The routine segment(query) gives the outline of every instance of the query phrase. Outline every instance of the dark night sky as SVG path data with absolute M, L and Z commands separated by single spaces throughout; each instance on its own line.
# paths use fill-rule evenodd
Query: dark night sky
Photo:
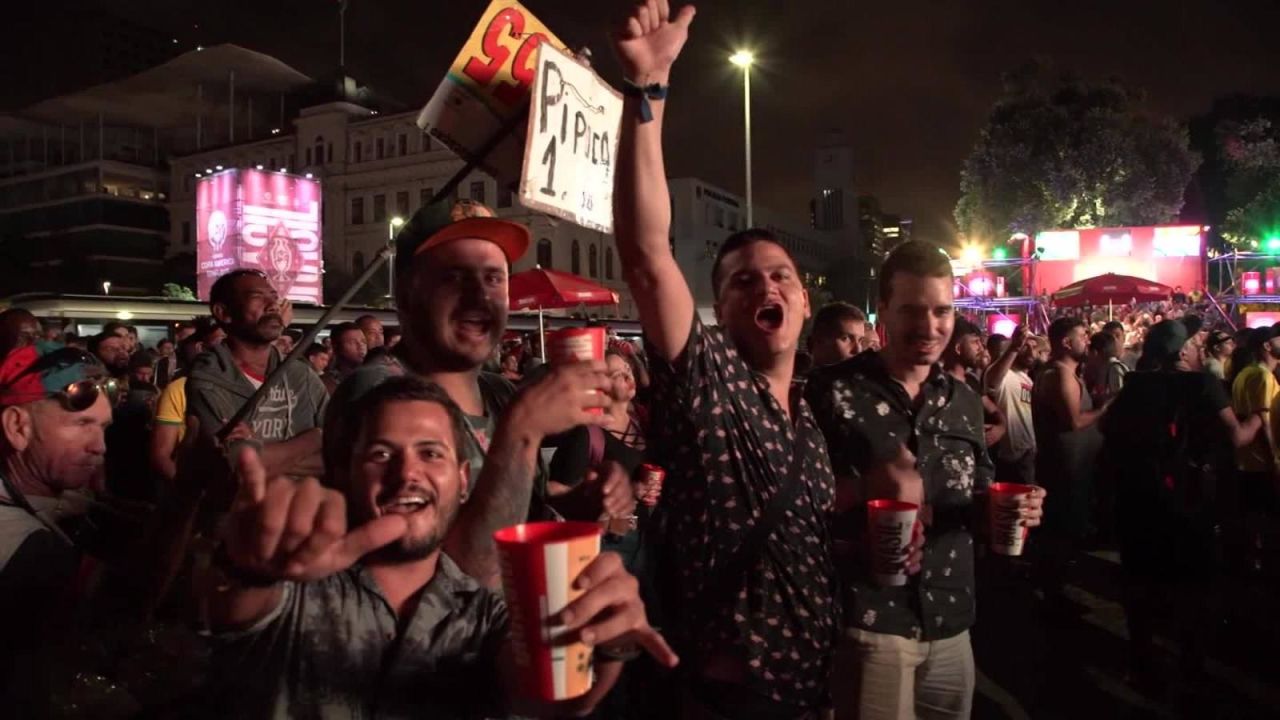
M 949 241 L 960 168 L 1000 88 L 1001 74 L 1036 55 L 1096 81 L 1114 76 L 1147 91 L 1151 109 L 1185 118 L 1207 110 L 1213 97 L 1236 92 L 1280 94 L 1280 1 L 1267 0 L 886 0 L 877 3 L 830 0 L 708 0 L 700 4 L 690 43 L 675 69 L 667 145 L 671 174 L 696 175 L 741 193 L 741 76 L 725 60 L 735 45 L 755 47 L 761 63 L 752 76 L 756 202 L 803 217 L 810 194 L 813 149 L 823 130 L 844 130 L 855 152 L 857 189 L 879 195 L 886 210 L 915 217 L 918 230 L 934 241 Z M 488 0 L 351 0 L 348 15 L 348 64 L 350 75 L 415 107 L 431 94 Z M 154 26 L 177 30 L 200 22 L 199 42 L 229 41 L 272 54 L 314 77 L 331 72 L 337 57 L 336 3 L 323 0 L 130 0 L 112 3 L 111 9 Z M 568 43 L 593 47 L 602 74 L 616 84 L 619 73 L 608 48 L 607 33 L 631 4 L 625 0 L 527 0 L 525 4 Z

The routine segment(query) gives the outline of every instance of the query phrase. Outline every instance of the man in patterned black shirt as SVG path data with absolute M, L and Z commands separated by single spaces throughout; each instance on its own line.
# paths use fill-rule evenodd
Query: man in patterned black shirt
M 832 466 L 839 480 L 840 533 L 852 548 L 863 547 L 866 499 L 885 496 L 875 470 L 886 459 L 897 458 L 898 474 L 913 476 L 896 484 L 917 489 L 899 498 L 922 503 L 922 514 L 927 530 L 920 573 L 904 587 L 880 587 L 872 582 L 862 554 L 854 552 L 836 560 L 845 584 L 845 632 L 832 678 L 838 715 L 869 720 L 907 717 L 968 718 L 976 675 L 968 631 L 974 620 L 973 528 L 975 516 L 975 492 L 982 493 L 992 480 L 992 467 L 986 451 L 981 399 L 967 384 L 941 369 L 939 360 L 950 339 L 955 321 L 950 262 L 935 246 L 909 241 L 892 252 L 881 270 L 878 315 L 887 335 L 886 347 L 813 373 L 806 392 L 831 451 Z M 1039 489 L 1022 514 L 1027 526 L 1038 524 L 1043 491 Z
M 696 316 L 692 294 L 669 248 L 671 211 L 662 155 L 661 132 L 665 103 L 651 86 L 666 86 L 671 66 L 684 44 L 694 10 L 688 6 L 672 17 L 667 1 L 639 5 L 618 37 L 617 53 L 630 86 L 651 88 L 644 102 L 633 89 L 626 100 L 617 163 L 615 229 L 626 278 L 634 294 L 652 359 L 651 454 L 668 470 L 661 508 L 669 520 L 662 580 L 671 603 L 665 625 L 683 657 L 684 718 L 814 718 L 826 704 L 830 657 L 836 637 L 834 574 L 828 550 L 828 514 L 833 506 L 834 483 L 821 435 L 804 400 L 791 388 L 802 325 L 810 313 L 807 291 L 787 250 L 765 230 L 749 230 L 729 238 L 720 249 L 711 273 L 719 327 L 704 327 Z M 770 533 L 760 529 L 774 497 L 781 517 Z

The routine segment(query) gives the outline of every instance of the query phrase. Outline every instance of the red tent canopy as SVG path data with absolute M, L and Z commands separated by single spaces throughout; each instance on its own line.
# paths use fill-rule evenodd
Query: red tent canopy
M 591 282 L 573 274 L 548 269 L 536 268 L 512 275 L 509 282 L 509 306 L 511 310 L 571 308 L 580 304 L 589 305 L 604 305 L 617 304 L 619 300 L 618 294 L 608 288 Z
M 1076 282 L 1066 286 L 1053 294 L 1053 302 L 1059 306 L 1076 307 L 1085 305 L 1126 304 L 1132 301 L 1147 302 L 1167 300 L 1174 291 L 1169 286 L 1156 282 L 1136 277 L 1109 273 Z

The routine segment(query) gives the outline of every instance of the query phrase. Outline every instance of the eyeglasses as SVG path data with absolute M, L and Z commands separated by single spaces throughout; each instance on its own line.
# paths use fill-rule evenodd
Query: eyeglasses
M 114 406 L 119 396 L 120 384 L 115 378 L 103 377 L 76 381 L 55 392 L 47 393 L 46 397 L 59 400 L 64 409 L 73 412 L 82 412 L 93 406 L 101 393 L 105 393 L 109 404 Z M 100 369 L 103 367 L 96 357 L 84 351 L 73 348 L 63 348 L 42 356 L 3 386 L 0 390 L 4 390 L 15 384 L 25 376 L 44 372 L 51 369 L 61 369 L 81 364 Z

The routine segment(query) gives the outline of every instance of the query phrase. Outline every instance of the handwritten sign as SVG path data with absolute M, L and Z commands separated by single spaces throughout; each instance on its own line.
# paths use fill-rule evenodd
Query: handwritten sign
M 590 68 L 552 46 L 543 44 L 539 49 L 520 186 L 519 200 L 524 206 L 560 217 L 592 230 L 610 233 L 613 225 L 612 206 L 615 162 L 623 104 L 622 96 L 596 75 Z
M 523 147 L 519 126 L 485 158 L 478 158 L 480 150 L 520 116 L 528 105 L 530 88 L 534 79 L 537 50 L 544 45 L 563 47 L 563 43 L 527 9 L 513 0 L 492 0 L 447 74 L 417 118 L 418 126 L 466 160 L 480 160 L 480 166 L 504 185 L 512 186 L 519 180 Z

